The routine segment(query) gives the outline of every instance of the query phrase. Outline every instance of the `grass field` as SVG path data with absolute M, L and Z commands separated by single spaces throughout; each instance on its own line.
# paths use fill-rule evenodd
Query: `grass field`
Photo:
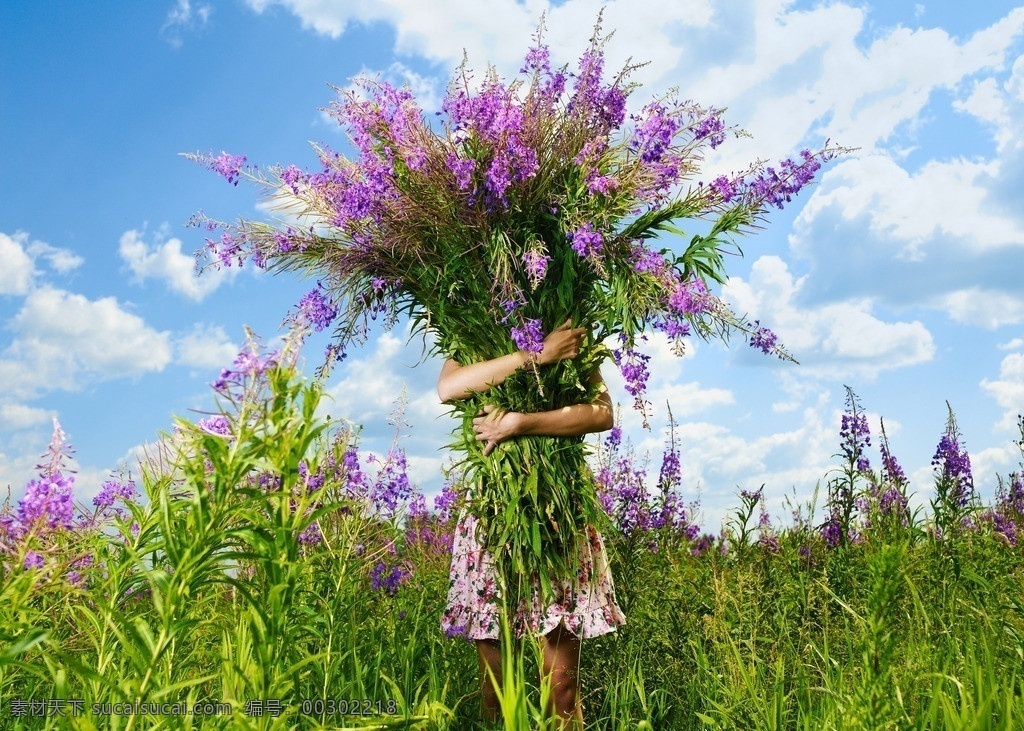
M 268 369 L 240 383 L 223 416 L 179 426 L 135 484 L 110 482 L 93 507 L 71 511 L 59 444 L 22 503 L 4 508 L 0 586 L 0 729 L 474 729 L 479 706 L 476 648 L 440 632 L 459 483 L 454 475 L 433 511 L 407 479 L 399 450 L 370 459 L 347 430 L 333 431 L 314 417 L 320 391 L 285 369 Z M 1019 472 L 1002 481 L 994 505 L 980 505 L 964 472 L 952 414 L 928 512 L 908 513 L 904 482 L 890 454 L 880 473 L 868 473 L 858 405 L 851 391 L 834 472 L 823 479 L 821 515 L 799 505 L 785 525 L 764 513 L 760 491 L 744 491 L 721 534 L 702 533 L 678 498 L 678 461 L 672 444 L 658 487 L 638 489 L 630 451 L 606 439 L 594 467 L 618 530 L 606 536 L 618 598 L 629 623 L 612 634 L 583 642 L 582 681 L 587 729 L 1024 729 L 1024 554 L 1017 544 L 1024 494 Z M 504 730 L 545 728 L 535 657 L 521 647 L 504 690 Z

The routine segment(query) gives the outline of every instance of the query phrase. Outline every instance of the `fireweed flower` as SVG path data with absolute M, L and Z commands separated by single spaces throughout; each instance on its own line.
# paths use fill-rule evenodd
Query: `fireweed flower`
M 133 501 L 139 495 L 134 481 L 130 479 L 126 481 L 114 480 L 109 480 L 103 483 L 100 491 L 93 499 L 93 505 L 103 510 L 109 509 L 118 501 L 128 502 Z
M 319 332 L 330 326 L 338 312 L 337 308 L 328 298 L 322 284 L 318 282 L 317 287 L 302 297 L 298 304 L 298 310 L 313 326 L 315 331 Z
M 23 530 L 38 524 L 50 529 L 71 527 L 74 519 L 73 489 L 74 479 L 72 475 L 65 476 L 59 473 L 53 473 L 30 481 L 20 502 L 16 515 L 17 522 Z
M 546 276 L 548 265 L 552 258 L 539 250 L 531 249 L 523 253 L 523 261 L 526 268 L 526 273 L 530 280 L 532 288 L 535 289 Z
M 592 224 L 588 223 L 579 228 L 570 235 L 571 247 L 579 256 L 586 258 L 595 257 L 600 253 L 604 243 L 604 236 L 599 232 L 594 230 Z
M 229 419 L 222 415 L 214 415 L 198 420 L 195 425 L 200 429 L 208 433 L 218 436 L 231 436 L 231 425 Z
M 842 416 L 840 434 L 841 450 L 845 458 L 855 464 L 858 472 L 867 472 L 870 468 L 869 460 L 865 455 L 865 450 L 870 444 L 870 433 L 866 415 L 855 410 Z
M 750 347 L 759 350 L 763 353 L 767 354 L 771 353 L 775 345 L 778 340 L 778 336 L 766 327 L 761 327 L 761 321 L 757 319 L 754 323 L 754 332 L 750 337 Z
M 974 491 L 974 486 L 969 455 L 966 449 L 961 449 L 958 434 L 954 431 L 948 432 L 941 437 L 932 460 L 932 465 L 939 480 L 948 481 L 949 486 L 948 497 L 952 504 L 958 507 L 966 506 Z
M 396 565 L 390 568 L 382 561 L 378 561 L 371 572 L 371 588 L 375 591 L 381 591 L 392 595 L 396 594 L 399 587 L 407 582 L 412 572 L 400 565 Z
M 517 348 L 528 353 L 539 353 L 543 350 L 544 334 L 542 328 L 542 322 L 538 319 L 524 319 L 522 327 L 513 327 L 511 330 L 511 337 Z
M 246 164 L 246 156 L 237 156 L 222 152 L 219 156 L 209 159 L 207 164 L 207 168 L 215 172 L 223 177 L 230 183 L 237 186 L 239 179 L 241 168 Z
M 722 110 L 710 109 L 707 115 L 694 124 L 692 129 L 695 140 L 707 139 L 709 146 L 713 149 L 717 148 L 725 140 L 724 123 L 721 117 Z

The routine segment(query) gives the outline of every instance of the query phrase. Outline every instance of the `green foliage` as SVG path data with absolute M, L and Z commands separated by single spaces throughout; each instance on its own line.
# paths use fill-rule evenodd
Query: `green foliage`
M 283 367 L 266 372 L 264 384 L 232 407 L 232 437 L 219 437 L 184 423 L 164 453 L 163 466 L 142 475 L 148 500 L 105 533 L 61 532 L 42 569 L 22 569 L 23 556 L 5 554 L 0 584 L 0 729 L 403 729 L 467 731 L 480 728 L 476 648 L 438 631 L 448 585 L 449 554 L 406 540 L 406 525 L 365 514 L 344 490 L 344 476 L 329 479 L 315 498 L 302 489 L 299 466 L 337 461 L 353 441 L 349 433 L 332 436 L 315 415 L 320 392 Z M 829 549 L 811 528 L 751 528 L 759 495 L 747 493 L 737 514 L 732 550 L 697 553 L 687 539 L 667 540 L 640 532 L 606 535 L 617 594 L 629 622 L 613 633 L 584 641 L 580 674 L 588 729 L 816 729 L 1017 729 L 1024 710 L 1024 552 L 989 530 L 968 531 L 943 543 L 957 569 L 921 526 L 871 526 L 860 540 Z M 528 638 L 519 644 L 506 637 L 499 729 L 521 731 L 553 727 L 544 714 L 549 692 L 538 676 L 540 648 Z M 106 715 L 102 703 L 228 703 L 231 712 L 218 715 Z M 369 575 L 391 545 L 398 546 L 413 575 L 392 593 L 372 589 Z M 15 715 L 19 700 L 82 700 L 86 711 L 73 717 Z M 70 558 L 92 554 L 96 569 L 80 589 L 63 579 Z M 304 546 L 297 538 L 316 519 L 323 542 Z M 246 701 L 278 702 L 279 714 L 246 712 Z M 360 714 L 330 714 L 327 702 L 342 703 Z M 260 474 L 281 480 L 270 490 L 251 478 Z

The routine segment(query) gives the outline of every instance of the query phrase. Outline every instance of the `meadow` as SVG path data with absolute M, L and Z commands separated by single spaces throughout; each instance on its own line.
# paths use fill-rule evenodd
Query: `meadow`
M 193 423 L 181 421 L 152 451 L 141 472 L 108 481 L 90 506 L 73 505 L 67 439 L 60 431 L 21 502 L 7 501 L 0 515 L 0 729 L 479 729 L 476 650 L 470 641 L 441 633 L 452 539 L 463 487 L 454 469 L 432 507 L 409 480 L 399 439 L 386 455 L 361 452 L 356 431 L 316 417 L 322 390 L 281 359 L 253 351 L 216 383 L 222 412 Z M 935 454 L 935 486 L 927 510 L 910 510 L 905 479 L 882 434 L 880 468 L 872 471 L 868 425 L 851 390 L 837 442 L 836 467 L 818 486 L 819 504 L 796 504 L 786 520 L 766 514 L 761 490 L 743 490 L 720 533 L 706 533 L 683 500 L 678 447 L 670 438 L 656 480 L 646 478 L 646 465 L 615 429 L 599 443 L 591 460 L 603 503 L 616 527 L 606 537 L 618 598 L 629 623 L 616 632 L 584 642 L 581 674 L 587 729 L 1024 729 L 1024 562 L 1017 531 L 1024 526 L 1024 483 L 1020 471 L 1001 479 L 992 505 L 979 501 L 952 411 Z M 508 662 L 499 729 L 546 729 L 535 656 L 526 645 Z

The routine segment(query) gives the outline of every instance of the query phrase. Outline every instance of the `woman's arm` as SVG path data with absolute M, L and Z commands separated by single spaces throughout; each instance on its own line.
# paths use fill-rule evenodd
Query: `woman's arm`
M 534 359 L 539 364 L 548 364 L 577 355 L 586 328 L 571 328 L 568 320 L 562 326 L 553 331 L 545 338 L 541 352 L 536 355 L 522 351 L 489 360 L 462 366 L 450 359 L 445 362 L 438 381 L 438 393 L 442 402 L 466 399 L 475 392 L 480 392 L 500 383 L 507 377 Z
M 609 429 L 614 425 L 614 415 L 610 395 L 598 372 L 591 379 L 591 384 L 599 387 L 599 397 L 594 404 L 576 404 L 555 410 L 533 413 L 501 412 L 488 405 L 483 406 L 484 415 L 473 418 L 477 441 L 486 441 L 483 454 L 488 455 L 498 443 L 510 438 L 527 435 L 570 436 L 602 431 Z

